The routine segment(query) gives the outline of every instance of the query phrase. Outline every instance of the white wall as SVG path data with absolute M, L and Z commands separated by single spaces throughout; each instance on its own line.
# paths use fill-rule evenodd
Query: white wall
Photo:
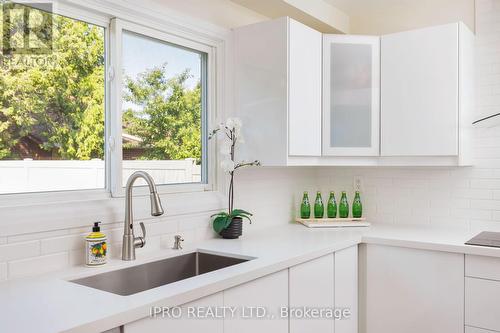
M 500 127 L 474 130 L 473 148 L 474 156 L 474 167 L 466 168 L 363 168 L 351 169 L 345 168 L 321 169 L 318 174 L 318 184 L 322 184 L 323 191 L 333 189 L 338 191 L 344 188 L 352 190 L 352 177 L 359 174 L 364 177 L 365 187 L 363 198 L 366 214 L 372 222 L 381 223 L 413 224 L 445 225 L 451 228 L 462 228 L 476 230 L 500 230 Z M 500 110 L 500 0 L 476 0 L 477 52 L 477 114 L 483 113 L 485 109 Z

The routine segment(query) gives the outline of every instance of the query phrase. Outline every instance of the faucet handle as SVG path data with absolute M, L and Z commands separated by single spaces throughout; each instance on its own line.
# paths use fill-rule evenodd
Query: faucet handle
M 143 222 L 140 222 L 140 226 L 142 231 L 142 236 L 136 237 L 134 240 L 134 245 L 137 249 L 137 247 L 141 248 L 145 246 L 146 244 L 146 230 L 145 226 Z
M 146 236 L 146 230 L 145 226 L 143 222 L 140 222 L 140 226 L 142 231 L 142 236 L 145 240 Z

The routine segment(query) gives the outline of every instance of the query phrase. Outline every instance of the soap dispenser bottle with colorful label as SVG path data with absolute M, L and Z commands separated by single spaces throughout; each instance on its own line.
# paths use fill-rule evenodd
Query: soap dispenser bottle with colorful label
M 107 254 L 107 250 L 106 235 L 100 232 L 100 222 L 95 222 L 91 233 L 85 238 L 86 244 L 85 248 L 86 252 L 86 262 L 85 260 L 87 266 L 98 266 L 102 265 L 106 263 Z

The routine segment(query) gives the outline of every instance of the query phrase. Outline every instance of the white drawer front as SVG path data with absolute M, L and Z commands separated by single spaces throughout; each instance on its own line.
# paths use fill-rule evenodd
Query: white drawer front
M 500 282 L 466 277 L 465 280 L 465 324 L 470 326 L 479 327 L 492 330 L 500 331 L 500 308 L 499 304 L 500 296 Z
M 466 326 L 465 329 L 465 333 L 499 333 L 496 331 L 492 331 L 478 328 Z
M 467 255 L 465 257 L 465 275 L 471 277 L 483 278 L 487 279 L 496 280 L 500 281 L 500 258 L 483 256 Z

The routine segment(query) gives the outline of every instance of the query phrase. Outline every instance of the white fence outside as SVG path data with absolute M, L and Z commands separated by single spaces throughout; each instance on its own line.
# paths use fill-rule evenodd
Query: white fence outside
M 9 193 L 21 193 L 46 191 L 69 190 L 104 188 L 105 180 L 105 168 L 104 161 L 100 160 L 79 161 L 67 160 L 21 160 L 9 161 L 0 161 L 0 194 Z M 196 165 L 194 159 L 187 159 L 183 160 L 137 160 L 123 161 L 123 185 L 127 179 L 134 171 L 141 170 L 145 171 L 152 175 L 157 184 L 182 183 L 201 182 L 201 165 Z

